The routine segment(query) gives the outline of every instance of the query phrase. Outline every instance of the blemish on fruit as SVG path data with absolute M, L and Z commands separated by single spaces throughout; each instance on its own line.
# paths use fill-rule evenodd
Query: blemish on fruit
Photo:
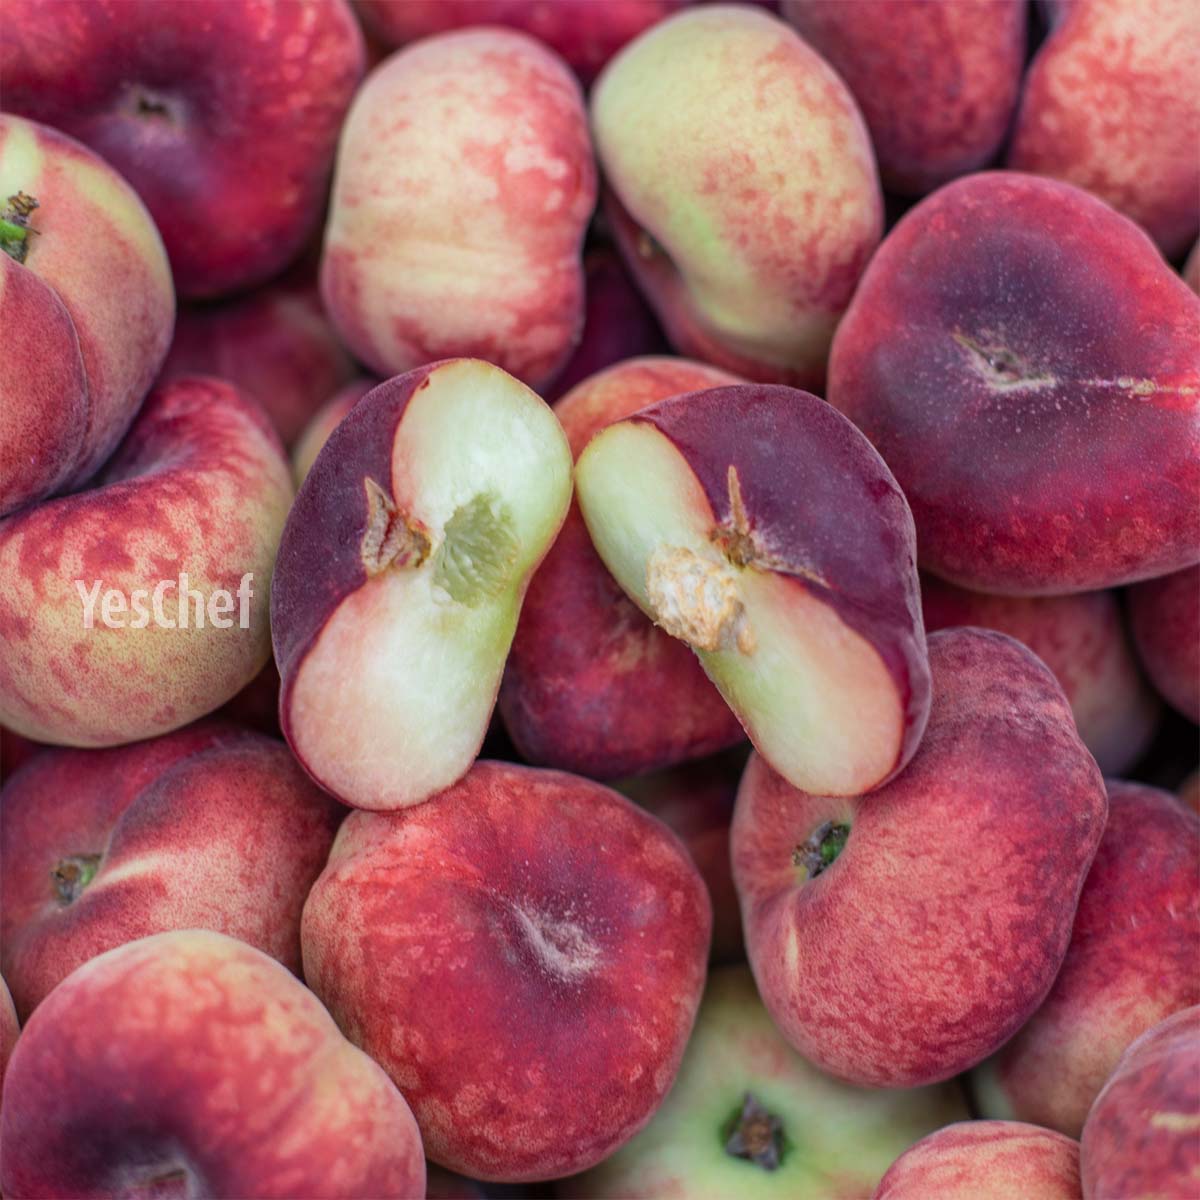
M 970 337 L 962 332 L 954 332 L 952 339 L 967 352 L 972 365 L 976 372 L 990 386 L 998 390 L 1028 390 L 1054 386 L 1057 381 L 1053 375 L 1035 371 L 1027 362 L 1008 347 L 993 340 L 986 341 Z

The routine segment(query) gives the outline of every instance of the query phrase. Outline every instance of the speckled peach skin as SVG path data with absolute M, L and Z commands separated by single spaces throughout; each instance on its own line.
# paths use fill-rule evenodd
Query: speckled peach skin
M 971 592 L 925 574 L 921 581 L 923 613 L 927 632 L 954 626 L 975 625 L 1005 633 L 1028 646 L 1051 668 L 1067 696 L 1081 738 L 1104 773 L 1119 773 L 1135 763 L 1151 742 L 1161 716 L 1161 706 L 1142 675 L 1125 627 L 1118 598 L 1114 592 L 1090 592 L 1058 597 L 1013 597 Z
M 561 55 L 583 80 L 590 80 L 613 54 L 637 34 L 683 6 L 687 0 L 549 0 L 356 0 L 355 6 L 368 29 L 383 42 L 394 47 L 427 36 L 469 26 L 486 25 L 511 27 L 536 37 Z
M 922 1139 L 895 1162 L 877 1187 L 872 1200 L 978 1200 L 986 1196 L 990 1200 L 1080 1200 L 1079 1142 L 1052 1131 L 1022 1122 L 977 1120 L 950 1125 Z
M 883 229 L 882 203 L 873 153 L 861 115 L 841 79 L 788 25 L 750 6 L 708 5 L 692 8 L 653 27 L 615 56 L 597 82 L 591 100 L 593 134 L 608 187 L 606 206 L 625 259 L 677 351 L 757 380 L 820 389 L 833 330 Z
M 783 0 L 782 15 L 834 68 L 852 91 L 869 129 L 885 188 L 903 195 L 921 195 L 958 176 L 986 165 L 1000 151 L 1018 101 L 1026 44 L 1027 7 L 1023 0 L 908 0 L 902 4 L 891 0 Z
M 1200 564 L 1178 572 L 1136 585 L 1127 593 L 1130 625 L 1138 654 L 1154 686 L 1172 706 L 1194 723 L 1200 723 Z
M 66 130 L 112 163 L 138 191 L 162 232 L 179 293 L 189 297 L 213 296 L 262 283 L 294 259 L 319 221 L 341 121 L 365 66 L 362 35 L 346 0 L 304 4 L 275 0 L 200 3 L 189 0 L 14 0 L 6 5 L 5 40 L 0 52 L 5 108 Z
M 185 375 L 215 375 L 228 381 L 261 404 L 285 445 L 291 447 L 319 407 L 357 374 L 357 368 L 339 342 L 322 309 L 317 285 L 300 282 L 271 285 L 239 299 L 218 304 L 185 306 L 179 310 L 174 337 L 159 382 Z
M 752 756 L 740 788 L 732 829 L 733 870 L 741 902 L 748 954 L 764 1002 L 789 1042 L 824 1071 L 861 1085 L 907 1087 L 948 1078 L 978 1063 L 1011 1037 L 1043 1002 L 1066 955 L 1079 894 L 1103 832 L 1107 806 L 1102 777 L 1077 735 L 1066 698 L 1050 672 L 1027 648 L 997 632 L 963 628 L 933 634 L 929 640 L 934 702 L 920 748 L 904 772 L 882 788 L 860 798 L 834 799 L 801 793 Z M 809 877 L 796 854 L 828 822 L 849 827 L 848 840 L 831 865 Z
M 169 929 L 210 928 L 254 945 L 298 974 L 300 967 L 300 913 L 310 887 L 323 868 L 344 809 L 309 781 L 281 742 L 225 724 L 203 722 L 160 738 L 110 750 L 53 750 L 42 755 L 6 783 L 0 795 L 0 964 L 21 1013 L 28 1015 L 50 990 L 77 966 L 114 946 Z
M 355 812 L 347 819 L 305 907 L 302 931 L 305 976 L 349 1038 L 382 1064 L 412 1104 L 431 1160 L 476 1178 L 517 1182 L 551 1178 L 587 1168 L 614 1151 L 648 1121 L 673 1082 L 700 999 L 712 919 L 703 883 L 679 841 L 658 821 L 608 789 L 577 777 L 502 763 L 479 762 L 461 781 L 424 804 L 390 814 Z
M 499 709 L 511 738 L 527 761 L 609 780 L 697 757 L 743 740 L 742 726 L 708 679 L 690 648 L 655 626 L 622 591 L 594 550 L 577 503 L 573 501 L 562 531 L 530 582 L 500 691 Z M 575 457 L 599 429 L 667 396 L 738 382 L 735 377 L 704 364 L 654 356 L 627 360 L 584 380 L 554 406 Z
M 163 359 L 170 338 L 175 304 L 168 263 L 159 234 L 137 194 L 112 168 L 84 146 L 54 129 L 6 114 L 0 116 L 0 207 L 7 209 L 11 197 L 23 193 L 38 203 L 29 216 L 23 263 L 0 251 L 0 320 L 5 330 L 3 387 L 0 391 L 0 517 L 54 492 L 84 482 L 107 458 L 133 419 Z M 9 46 L 13 14 L 6 9 L 5 46 Z M 5 74 L 5 108 L 10 108 L 10 81 Z
M 10 992 L 4 980 L 0 977 L 0 1091 L 2 1091 L 4 1077 L 20 1031 L 18 1020 Z
M 222 934 L 194 930 L 159 934 L 110 950 L 74 972 L 47 998 L 22 1033 L 8 1073 L 0 1129 L 0 1187 L 12 1200 L 102 1200 L 115 1196 L 215 1196 L 254 1200 L 360 1200 L 413 1200 L 424 1195 L 425 1175 L 420 1136 L 408 1106 L 382 1070 L 341 1036 L 326 1010 L 285 968 L 259 951 Z
M 1008 162 L 1013 168 L 1049 176 L 1083 187 L 1140 224 L 1170 258 L 1186 252 L 1200 228 L 1200 92 L 1194 84 L 1200 73 L 1200 23 L 1192 0 L 1049 0 L 1053 27 L 1026 74 Z
M 1078 1138 L 1090 1108 L 1126 1047 L 1145 1031 L 1177 1010 L 1200 1002 L 1200 820 L 1169 793 L 1141 784 L 1109 781 L 1109 820 L 1081 895 L 1067 955 L 1046 1001 L 1019 1033 L 975 1073 L 975 1091 L 984 1114 L 1033 1122 Z
M 52 743 L 86 746 L 113 745 L 166 732 L 214 710 L 254 677 L 269 657 L 268 597 L 274 558 L 292 494 L 288 467 L 277 438 L 260 409 L 220 380 L 196 378 L 176 381 L 152 393 L 125 440 L 90 489 L 44 503 L 0 521 L 0 722 L 25 736 Z M 85 606 L 74 581 L 131 595 L 136 589 L 151 592 L 164 579 L 176 581 L 181 572 L 206 601 L 216 587 L 235 593 L 244 574 L 251 574 L 247 629 L 240 628 L 235 594 L 231 628 L 196 627 L 196 602 L 189 604 L 188 628 L 163 628 L 152 620 L 143 628 L 106 628 L 98 600 L 92 629 L 85 626 Z M 178 622 L 177 589 L 162 593 L 164 616 Z M 117 620 L 132 621 L 129 610 Z
M 1077 187 L 1014 172 L 989 172 L 958 180 L 928 197 L 901 219 L 872 260 L 833 343 L 828 398 L 872 439 L 903 487 L 916 519 L 921 566 L 971 589 L 1012 594 L 1059 594 L 1114 586 L 1178 570 L 1200 559 L 1200 299 L 1170 270 L 1138 227 Z
M 295 442 L 291 456 L 293 476 L 297 489 L 302 484 L 321 449 L 339 423 L 365 394 L 377 386 L 379 381 L 363 377 L 347 383 L 325 401 L 312 416 Z
M 355 99 L 341 135 L 330 217 L 325 233 L 320 282 L 326 308 L 345 344 L 375 373 L 385 378 L 445 357 L 466 356 L 487 359 L 539 390 L 563 367 L 581 333 L 584 297 L 581 244 L 595 202 L 596 179 L 581 92 L 571 72 L 554 53 L 522 33 L 484 27 L 427 38 L 393 55 L 371 73 Z
M 1138 1196 L 1190 1197 L 1200 1188 L 1200 1059 L 1200 1007 L 1193 1006 L 1172 1015 L 1145 1033 L 1128 1048 L 1091 1109 L 1081 1139 L 1081 1169 L 1084 1200 L 1110 1200 Z

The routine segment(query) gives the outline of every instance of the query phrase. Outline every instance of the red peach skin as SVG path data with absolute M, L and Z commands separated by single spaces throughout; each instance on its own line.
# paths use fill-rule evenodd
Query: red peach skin
M 383 1065 L 412 1104 L 431 1160 L 476 1178 L 518 1182 L 551 1178 L 582 1170 L 610 1154 L 648 1121 L 672 1084 L 699 1004 L 712 920 L 705 888 L 682 846 L 666 827 L 615 793 L 576 776 L 480 761 L 462 780 L 427 803 L 391 814 L 356 812 L 348 817 L 305 907 L 302 932 L 305 976 L 347 1035 Z
M 1025 0 L 854 0 L 783 0 L 783 17 L 837 70 L 857 100 L 869 129 L 885 189 L 904 195 L 921 195 L 956 177 L 985 166 L 997 154 L 1006 135 L 1017 103 L 1025 53 L 1027 14 Z
M 1142 663 L 1159 693 L 1176 709 L 1194 723 L 1200 723 L 1200 569 L 1198 565 L 1173 574 L 1141 583 L 1129 590 L 1128 601 L 1130 624 L 1135 644 Z
M 276 0 L 56 0 L 10 0 L 5 9 L 5 37 L 0 53 L 5 108 L 63 129 L 111 162 L 135 186 L 162 232 L 180 295 L 212 297 L 265 282 L 295 258 L 318 223 L 342 119 L 365 65 L 361 33 L 346 0 L 309 5 Z
M 1026 74 L 1008 162 L 1014 169 L 1045 175 L 1085 188 L 1140 224 L 1170 258 L 1183 254 L 1200 230 L 1200 90 L 1200 22 L 1193 0 L 1048 0 L 1053 27 Z
M 227 725 L 203 723 L 160 738 L 110 750 L 54 750 L 41 755 L 7 783 L 0 796 L 0 964 L 21 1014 L 28 1015 L 56 984 L 83 962 L 124 942 L 171 929 L 210 928 L 253 945 L 300 973 L 300 913 L 310 886 L 322 869 L 344 810 L 308 780 L 281 742 Z
M 4 980 L 0 977 L 0 1092 L 2 1092 L 7 1066 L 19 1035 L 20 1027 L 10 992 Z
M 683 6 L 686 0 L 549 0 L 356 0 L 356 7 L 369 31 L 389 46 L 400 46 L 419 38 L 469 26 L 488 25 L 512 27 L 537 38 L 559 53 L 585 82 L 590 81 L 617 50 L 642 31 Z
M 1161 706 L 1143 677 L 1125 628 L 1116 593 L 1094 592 L 1055 597 L 1012 597 L 967 591 L 926 574 L 921 579 L 923 611 L 927 632 L 949 627 L 973 625 L 996 630 L 1022 641 L 1051 668 L 1067 696 L 1081 738 L 1104 773 L 1120 773 L 1135 763 L 1152 740 L 1161 715 Z
M 5 330 L 3 385 L 0 389 L 0 518 L 29 503 L 87 480 L 111 453 L 131 423 L 162 362 L 170 339 L 175 303 L 167 259 L 159 233 L 135 192 L 107 163 L 78 142 L 49 127 L 6 114 L 0 115 L 0 209 L 9 223 L 25 221 L 28 232 L 14 240 L 6 234 L 0 254 L 0 325 Z M 5 10 L 5 40 L 0 45 L 0 60 L 12 37 L 14 11 Z M 2 67 L 5 108 L 11 108 L 10 80 Z M 26 216 L 14 209 L 36 202 Z
M 113 1197 L 236 1197 L 240 1200 L 410 1200 L 424 1195 L 425 1173 L 420 1136 L 408 1106 L 382 1070 L 341 1036 L 326 1010 L 289 972 L 260 951 L 220 934 L 197 930 L 159 934 L 113 949 L 81 967 L 56 988 L 25 1027 L 10 1065 L 0 1120 L 0 1187 L 11 1200 L 109 1200 Z
M 426 38 L 391 56 L 372 72 L 357 95 L 342 132 L 321 268 L 321 290 L 330 319 L 349 348 L 372 372 L 386 378 L 446 357 L 477 357 L 492 362 L 536 389 L 543 389 L 564 366 L 580 336 L 585 308 L 581 245 L 596 199 L 596 174 L 578 81 L 555 54 L 524 34 L 496 28 L 475 28 Z
M 1169 793 L 1140 784 L 1109 781 L 1109 820 L 1081 895 L 1067 956 L 1046 1001 L 1017 1035 L 976 1076 L 976 1092 L 984 1113 L 1033 1122 L 1078 1138 L 1092 1104 L 1125 1049 L 1147 1029 L 1178 1010 L 1200 1002 L 1200 820 Z
M 878 1185 L 872 1200 L 1004 1200 L 1080 1200 L 1079 1143 L 1058 1133 L 1021 1122 L 977 1120 L 950 1125 L 922 1139 L 895 1162 Z
M 1200 560 L 1200 301 L 1171 270 L 1138 227 L 1090 195 L 1069 185 L 1008 171 L 968 176 L 939 190 L 903 217 L 872 259 L 832 345 L 828 399 L 868 435 L 893 470 L 914 512 L 922 567 L 965 588 L 1012 594 L 1053 594 L 1104 588 L 1168 573 Z
M 379 384 L 378 380 L 361 378 L 348 383 L 327 400 L 314 414 L 296 441 L 291 454 L 293 476 L 297 489 L 302 484 L 321 449 L 335 428 L 361 398 Z
M 654 625 L 623 592 L 604 566 L 592 544 L 577 503 L 573 503 L 558 538 L 531 580 L 501 686 L 499 708 L 510 736 L 525 760 L 601 779 L 612 779 L 698 757 L 743 740 L 741 725 L 707 677 L 690 648 Z M 682 359 L 640 358 L 617 364 L 577 385 L 554 409 L 576 457 L 599 429 L 667 396 L 736 382 L 734 377 L 707 365 Z
M 1050 671 L 1026 648 L 1003 634 L 964 628 L 929 637 L 934 703 L 920 748 L 904 772 L 888 785 L 855 801 L 801 793 L 752 756 L 739 792 L 732 831 L 734 877 L 741 901 L 748 954 L 764 1002 L 789 1043 L 823 1070 L 853 1083 L 904 1088 L 950 1078 L 982 1060 L 1021 1028 L 1049 992 L 1066 953 L 1079 894 L 1103 831 L 1107 803 L 1102 778 L 1075 731 L 1069 707 Z M 847 830 L 843 846 L 826 866 L 827 836 Z
M 1200 1005 L 1177 1012 L 1148 1031 L 1128 1048 L 1091 1109 L 1081 1137 L 1081 1168 L 1084 1200 L 1123 1200 L 1127 1197 L 1153 1196 L 1186 1199 L 1197 1194 L 1200 1172 Z
M 31 739 L 80 746 L 115 745 L 168 732 L 216 709 L 258 674 L 269 656 L 268 597 L 274 559 L 293 490 L 281 446 L 261 410 L 218 379 L 190 378 L 172 382 L 151 394 L 124 442 L 89 489 L 46 502 L 0 521 L 0 722 Z M 196 601 L 188 602 L 188 628 L 180 627 L 179 574 L 206 604 L 216 589 L 226 589 L 235 603 L 228 628 L 196 624 Z M 116 628 L 105 627 L 98 597 L 109 590 L 119 594 L 125 606 Z M 150 595 L 165 580 L 172 584 L 160 607 L 170 629 L 149 618 Z M 131 596 L 140 590 L 148 618 L 136 628 Z M 75 581 L 96 597 L 92 628 L 87 628 L 85 602 Z M 238 591 L 246 576 L 246 627 L 242 628 Z

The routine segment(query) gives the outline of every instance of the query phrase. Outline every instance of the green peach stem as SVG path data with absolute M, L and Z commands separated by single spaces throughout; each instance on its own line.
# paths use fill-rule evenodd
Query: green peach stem
M 807 879 L 815 878 L 833 864 L 844 849 L 850 833 L 850 825 L 828 821 L 817 827 L 806 841 L 793 851 L 793 864 L 805 870 Z
M 27 248 L 29 229 L 4 218 L 0 218 L 0 248 L 17 262 L 23 262 Z
M 101 858 L 100 854 L 67 856 L 59 862 L 52 872 L 52 877 L 57 897 L 62 905 L 68 905 L 77 900 L 95 876 Z
M 733 1157 L 745 1159 L 767 1171 L 775 1171 L 782 1163 L 784 1133 L 781 1120 L 766 1110 L 752 1093 L 746 1092 L 741 1109 L 732 1117 L 732 1128 L 725 1143 L 725 1151 Z

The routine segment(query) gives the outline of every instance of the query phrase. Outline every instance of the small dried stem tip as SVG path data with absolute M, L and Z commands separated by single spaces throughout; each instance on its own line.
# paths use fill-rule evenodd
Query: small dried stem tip
M 848 825 L 828 821 L 817 827 L 805 842 L 797 846 L 793 852 L 793 864 L 805 871 L 807 879 L 812 879 L 828 869 L 841 853 L 849 837 L 850 829 Z
M 735 1123 L 725 1145 L 726 1152 L 731 1156 L 748 1160 L 767 1171 L 774 1171 L 781 1165 L 783 1150 L 783 1128 L 780 1119 L 767 1111 L 750 1092 L 746 1092 L 741 1112 L 735 1118 Z
M 8 198 L 6 206 L 0 216 L 0 249 L 20 264 L 25 261 L 29 248 L 29 236 L 39 232 L 29 226 L 29 218 L 39 204 L 35 198 L 21 191 Z
M 95 875 L 101 858 L 100 854 L 66 856 L 58 863 L 52 872 L 52 880 L 56 895 L 61 905 L 66 906 L 78 899 Z

